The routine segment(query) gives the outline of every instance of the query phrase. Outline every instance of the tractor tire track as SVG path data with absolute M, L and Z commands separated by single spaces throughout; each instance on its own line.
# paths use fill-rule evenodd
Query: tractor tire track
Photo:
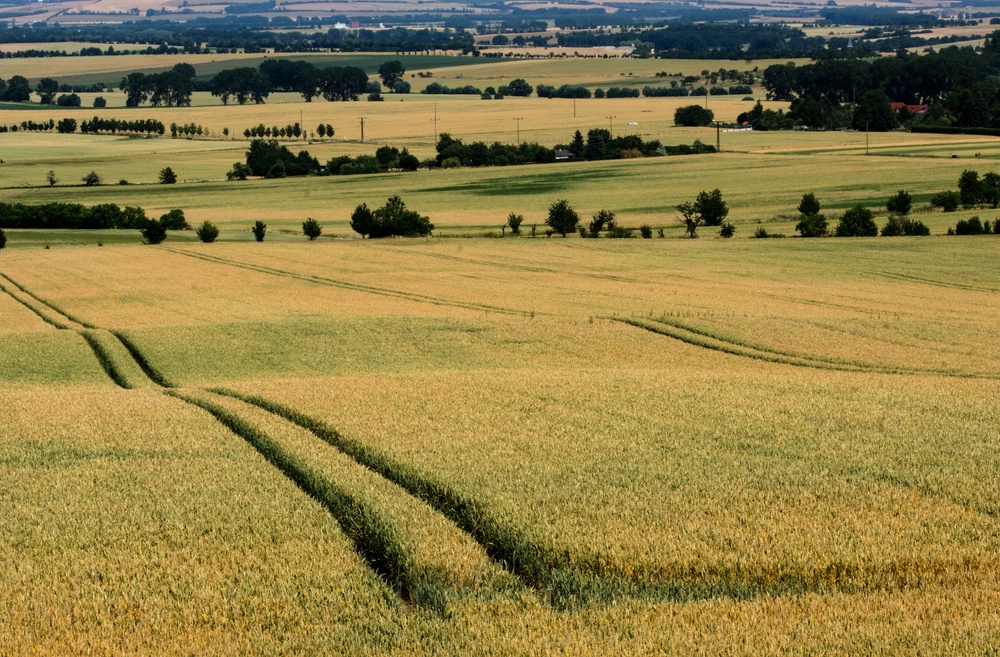
M 0 273 L 0 277 L 6 280 L 26 295 L 50 309 L 70 322 L 70 328 L 76 328 L 80 327 L 93 329 L 98 327 L 81 320 L 71 315 L 52 303 L 31 292 L 23 286 L 12 279 L 8 275 Z
M 630 318 L 607 317 L 612 321 L 628 325 L 680 341 L 698 347 L 747 358 L 768 362 L 815 369 L 882 374 L 903 375 L 926 375 L 970 379 L 995 380 L 1000 379 L 1000 375 L 914 368 L 891 367 L 870 363 L 843 361 L 817 356 L 794 354 L 730 340 L 702 331 L 662 320 L 646 320 Z
M 198 254 L 176 249 L 168 248 L 166 250 L 179 255 L 199 259 L 216 264 L 220 264 L 245 269 L 259 273 L 277 276 L 359 292 L 398 298 L 421 303 L 455 307 L 469 310 L 517 316 L 531 316 L 539 313 L 477 303 L 443 299 L 438 297 L 343 281 L 325 277 L 303 274 L 255 264 L 242 262 L 204 254 Z

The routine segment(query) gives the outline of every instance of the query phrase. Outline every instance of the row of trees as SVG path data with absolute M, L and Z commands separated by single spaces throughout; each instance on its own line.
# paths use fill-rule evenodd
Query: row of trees
M 137 72 L 131 73 L 122 78 L 118 88 L 126 94 L 126 107 L 137 107 L 148 101 L 154 106 L 189 106 L 194 88 L 195 69 L 192 65 L 185 63 L 178 63 L 171 70 L 160 73 L 148 74 Z
M 50 203 L 34 205 L 0 202 L 0 228 L 39 229 L 142 229 L 149 220 L 142 208 L 129 206 L 121 207 L 115 204 L 103 204 L 88 206 L 72 203 Z

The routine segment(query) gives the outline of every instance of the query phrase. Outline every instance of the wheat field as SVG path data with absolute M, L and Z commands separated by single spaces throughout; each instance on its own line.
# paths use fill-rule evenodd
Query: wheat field
M 5 250 L 1 253 L 0 488 L 8 510 L 0 527 L 3 646 L 16 653 L 482 654 L 988 654 L 1000 639 L 998 565 L 998 381 L 995 237 L 857 240 L 639 240 L 507 239 L 219 243 Z

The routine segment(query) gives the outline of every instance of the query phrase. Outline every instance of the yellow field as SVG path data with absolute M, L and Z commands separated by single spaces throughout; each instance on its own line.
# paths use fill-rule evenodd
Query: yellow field
M 304 103 L 286 93 L 261 106 L 223 107 L 201 93 L 190 108 L 126 108 L 116 91 L 100 116 L 202 124 L 211 132 L 201 139 L 6 133 L 0 145 L 0 188 L 4 202 L 139 205 L 152 217 L 179 207 L 193 226 L 210 219 L 223 229 L 219 242 L 202 245 L 190 231 L 173 231 L 161 246 L 140 246 L 138 231 L 5 230 L 9 247 L 0 251 L 0 591 L 0 654 L 715 655 L 992 655 L 1000 643 L 1000 351 L 998 236 L 944 236 L 959 218 L 997 218 L 990 208 L 944 213 L 928 207 L 931 194 L 954 187 L 963 169 L 994 170 L 1000 149 L 992 138 L 883 133 L 731 132 L 672 126 L 674 109 L 703 99 L 560 100 L 386 95 L 385 103 Z M 721 140 L 722 154 L 528 166 L 226 182 L 225 174 L 248 148 L 241 131 L 250 125 L 333 124 L 336 138 L 285 141 L 320 158 L 373 153 L 383 143 L 433 157 L 435 128 L 467 141 L 516 141 L 516 116 L 523 140 L 553 145 L 596 127 L 673 144 Z M 559 59 L 436 69 L 434 82 L 496 86 L 520 76 L 533 83 L 644 86 L 659 70 L 697 72 L 723 63 Z M 792 236 L 802 194 L 815 192 L 831 225 L 853 203 L 865 203 L 885 223 L 885 200 L 901 188 L 914 194 L 914 217 L 931 227 L 931 238 L 749 239 L 757 229 Z M 355 205 L 378 206 L 395 193 L 436 225 L 432 238 L 361 240 L 348 226 Z M 662 238 L 619 240 L 545 237 L 547 207 L 567 198 L 585 222 L 600 209 L 613 210 L 623 226 L 663 229 Z M 697 240 L 684 240 L 675 205 L 717 186 L 725 194 L 737 240 L 703 227 Z M 7 109 L 0 122 L 91 117 L 96 110 Z M 710 97 L 716 117 L 731 121 L 753 101 Z M 494 239 L 510 212 L 523 213 L 522 236 Z M 307 242 L 299 229 L 306 216 L 319 220 L 324 236 Z M 262 244 L 246 230 L 258 219 L 270 227 Z M 178 185 L 155 184 L 165 165 L 176 170 Z M 84 188 L 78 180 L 93 169 L 106 184 Z
M 993 237 L 887 240 L 458 240 L 181 245 L 3 251 L 0 261 L 5 327 L 0 336 L 0 466 L 8 520 L 0 529 L 3 644 L 20 653 L 226 651 L 380 654 L 794 654 L 983 654 L 1000 639 L 997 510 L 999 360 Z

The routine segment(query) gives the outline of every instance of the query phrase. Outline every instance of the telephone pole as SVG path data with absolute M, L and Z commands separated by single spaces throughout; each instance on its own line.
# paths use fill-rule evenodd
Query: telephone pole
M 514 120 L 516 124 L 517 128 L 517 143 L 518 147 L 521 143 L 520 136 L 520 121 L 523 120 L 523 117 L 514 117 L 513 121 Z
M 432 120 L 434 124 L 434 144 L 436 148 L 438 141 L 438 123 L 437 108 L 437 104 L 435 101 L 434 106 L 434 117 Z
M 604 117 L 609 120 L 609 132 L 612 138 L 613 138 L 613 119 L 616 118 L 616 115 L 613 115 L 609 116 Z
M 360 141 L 363 145 L 364 141 L 364 130 L 366 117 L 361 116 L 363 117 L 359 117 L 360 119 L 361 137 Z

